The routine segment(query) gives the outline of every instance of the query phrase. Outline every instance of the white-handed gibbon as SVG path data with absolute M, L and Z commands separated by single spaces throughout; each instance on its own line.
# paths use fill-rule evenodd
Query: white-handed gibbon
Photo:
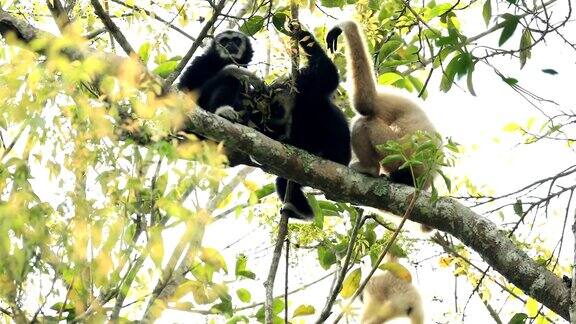
M 215 113 L 233 121 L 239 121 L 239 113 L 246 111 L 243 104 L 243 100 L 250 97 L 260 90 L 252 86 L 246 87 L 246 83 L 264 86 L 264 83 L 248 71 L 239 67 L 246 67 L 253 57 L 253 50 L 249 38 L 241 32 L 229 30 L 216 35 L 205 53 L 195 58 L 183 73 L 177 88 L 191 94 L 200 108 Z
M 364 289 L 362 295 L 363 307 L 361 324 L 381 324 L 393 319 L 401 317 L 408 317 L 412 324 L 424 324 L 424 315 L 422 303 L 420 295 L 417 289 L 411 282 L 411 278 L 402 278 L 398 275 L 388 270 L 372 277 Z M 395 256 L 389 256 L 387 262 L 397 263 Z
M 307 151 L 320 157 L 345 165 L 349 163 L 351 158 L 350 139 L 350 132 L 347 120 L 341 109 L 334 104 L 331 98 L 339 83 L 339 75 L 336 67 L 310 32 L 302 30 L 297 26 L 291 26 L 294 34 L 308 59 L 307 65 L 300 69 L 293 88 L 289 78 L 279 78 L 270 86 L 271 96 L 270 118 L 267 123 L 268 135 L 272 138 Z M 314 216 L 312 209 L 302 191 L 300 183 L 292 183 L 290 198 L 284 205 L 283 210 L 288 212 L 291 218 L 309 219 Z M 284 201 L 287 185 L 287 179 L 278 177 L 276 181 L 276 188 L 280 199 Z
M 179 89 L 190 94 L 200 108 L 216 114 L 231 121 L 240 123 L 258 129 L 263 128 L 263 117 L 259 105 L 268 105 L 269 99 L 268 88 L 262 80 L 244 68 L 252 61 L 253 51 L 249 38 L 241 32 L 229 30 L 216 35 L 206 51 L 194 59 L 184 72 L 178 84 Z M 248 156 L 226 146 L 225 149 L 231 166 L 241 164 L 253 164 Z M 187 132 L 193 132 L 192 130 L 183 129 Z
M 384 144 L 390 140 L 401 141 L 405 139 L 409 140 L 410 136 L 418 131 L 424 131 L 430 134 L 435 133 L 435 128 L 424 112 L 415 102 L 404 96 L 377 87 L 374 74 L 373 63 L 369 55 L 365 41 L 356 22 L 352 21 L 345 21 L 330 29 L 326 39 L 328 47 L 333 53 L 336 49 L 338 36 L 343 32 L 346 40 L 346 47 L 348 80 L 351 80 L 351 89 L 350 94 L 352 107 L 358 112 L 359 116 L 354 119 L 352 126 L 351 141 L 352 149 L 358 159 L 349 166 L 357 171 L 374 176 L 379 176 L 382 168 L 393 182 L 414 186 L 415 181 L 409 168 L 399 169 L 403 162 L 396 161 L 384 164 L 380 163 L 389 153 L 377 149 L 377 146 Z M 425 169 L 416 167 L 413 174 L 417 178 L 423 174 Z M 430 181 L 426 182 L 425 187 L 429 186 Z

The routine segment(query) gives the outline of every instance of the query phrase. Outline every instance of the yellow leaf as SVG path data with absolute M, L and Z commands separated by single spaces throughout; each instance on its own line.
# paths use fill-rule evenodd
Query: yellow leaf
M 537 301 L 536 300 L 532 298 L 528 298 L 528 300 L 526 303 L 525 308 L 528 315 L 528 316 L 532 318 L 536 316 L 538 312 L 539 305 Z
M 359 286 L 361 277 L 361 269 L 357 268 L 348 275 L 345 279 L 343 283 L 343 287 L 340 293 L 340 295 L 344 298 L 349 298 L 355 293 Z
M 395 262 L 387 262 L 378 267 L 382 270 L 387 270 L 391 272 L 394 276 L 407 282 L 412 282 L 412 278 L 410 273 L 409 270 L 399 263 Z
M 440 267 L 445 268 L 451 265 L 454 259 L 452 256 L 444 256 L 439 259 L 439 263 Z
M 301 316 L 311 315 L 315 313 L 315 308 L 311 305 L 301 305 L 297 307 L 297 308 L 294 312 L 292 317 L 296 317 Z
M 163 258 L 164 254 L 164 249 L 163 240 L 161 234 L 161 230 L 153 227 L 150 231 L 150 240 L 151 238 L 150 247 L 150 256 L 157 267 L 161 268 Z
M 249 190 L 252 192 L 257 191 L 259 188 L 258 184 L 257 184 L 254 182 L 249 180 L 245 180 L 244 182 L 244 186 Z
M 507 132 L 514 132 L 522 128 L 516 123 L 511 122 L 511 123 L 506 124 L 503 128 L 504 131 Z
M 202 251 L 200 258 L 203 262 L 212 266 L 216 269 L 222 269 L 226 272 L 227 272 L 227 268 L 226 263 L 224 258 L 217 249 L 205 247 Z

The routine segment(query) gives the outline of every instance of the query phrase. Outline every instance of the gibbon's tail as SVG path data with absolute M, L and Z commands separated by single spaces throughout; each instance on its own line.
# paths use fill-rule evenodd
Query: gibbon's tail
M 359 27 L 355 21 L 347 21 L 338 25 L 343 31 L 346 41 L 347 70 L 351 74 L 347 77 L 352 79 L 352 95 L 353 106 L 358 113 L 365 116 L 370 116 L 374 114 L 374 109 L 373 107 L 376 94 L 376 82 L 374 76 L 373 64 L 369 54 L 363 34 L 360 32 Z

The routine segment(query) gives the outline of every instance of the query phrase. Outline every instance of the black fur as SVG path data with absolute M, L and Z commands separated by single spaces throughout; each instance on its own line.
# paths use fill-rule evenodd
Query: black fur
M 178 87 L 181 91 L 195 91 L 198 96 L 197 101 L 198 106 L 210 112 L 215 113 L 217 109 L 226 106 L 232 107 L 236 113 L 232 112 L 233 116 L 221 115 L 221 116 L 243 124 L 248 124 L 248 120 L 256 116 L 257 109 L 248 110 L 245 106 L 246 98 L 252 99 L 258 96 L 261 91 L 267 93 L 267 89 L 261 90 L 249 85 L 249 81 L 243 76 L 240 76 L 225 68 L 236 66 L 246 67 L 253 57 L 253 49 L 248 37 L 241 32 L 231 31 L 226 31 L 216 35 L 206 52 L 195 58 L 182 75 Z M 241 164 L 253 164 L 247 155 L 225 146 L 229 163 L 233 166 Z M 224 35 L 229 39 L 230 37 L 241 39 L 244 44 L 244 51 L 232 42 L 218 43 Z M 221 55 L 226 52 L 241 55 L 240 58 L 235 59 L 230 55 Z M 252 75 L 256 79 L 264 86 L 263 81 Z M 187 132 L 194 132 L 189 129 L 183 129 Z M 199 138 L 204 139 L 204 137 L 198 135 Z
M 415 184 L 410 168 L 406 167 L 406 168 L 399 169 L 391 173 L 389 176 L 390 181 L 394 182 L 395 183 L 404 184 L 410 186 L 415 187 Z
M 198 104 L 201 108 L 214 113 L 217 108 L 228 105 L 239 111 L 242 107 L 240 102 L 243 88 L 240 80 L 232 75 L 221 72 L 226 66 L 234 64 L 245 67 L 252 60 L 253 54 L 253 50 L 249 38 L 245 35 L 239 32 L 231 31 L 226 31 L 216 36 L 205 53 L 195 58 L 185 71 L 182 76 L 179 83 L 178 88 L 185 91 L 199 91 Z M 242 39 L 246 47 L 240 59 L 236 60 L 229 56 L 222 57 L 217 48 L 222 45 L 217 43 L 217 39 L 224 34 L 232 34 Z
M 296 90 L 292 92 L 293 100 L 293 107 L 283 107 L 290 114 L 291 122 L 285 125 L 284 138 L 278 138 L 281 132 L 275 131 L 277 139 L 321 157 L 347 166 L 351 159 L 350 132 L 348 123 L 342 111 L 332 102 L 331 97 L 339 83 L 339 75 L 336 67 L 315 39 L 312 34 L 306 31 L 297 30 L 296 34 L 303 50 L 308 56 L 308 64 L 300 70 L 295 83 Z M 289 202 L 284 206 L 290 217 L 308 219 L 313 217 L 312 209 L 302 192 L 300 184 L 293 183 Z M 283 178 L 276 178 L 277 190 L 280 199 L 284 200 L 287 180 Z M 287 90 L 290 86 L 289 82 L 285 81 L 278 85 L 271 85 L 273 99 L 279 89 Z M 271 108 L 273 117 L 277 108 L 273 104 Z

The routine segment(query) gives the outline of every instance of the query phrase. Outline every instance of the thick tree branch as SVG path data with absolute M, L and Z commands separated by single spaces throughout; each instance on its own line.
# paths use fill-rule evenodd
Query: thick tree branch
M 232 123 L 200 109 L 196 109 L 189 115 L 189 123 L 192 129 L 199 134 L 221 141 L 246 153 L 262 164 L 262 168 L 266 171 L 324 191 L 327 197 L 334 200 L 383 209 L 396 214 L 403 214 L 409 203 L 413 188 L 400 185 L 392 184 L 384 178 L 367 177 L 339 164 L 321 159 L 296 148 L 275 141 L 250 128 Z M 417 199 L 410 219 L 449 233 L 480 254 L 486 262 L 504 276 L 509 281 L 565 319 L 569 318 L 570 293 L 560 278 L 533 260 L 507 237 L 507 233 L 498 229 L 496 225 L 453 199 L 444 198 L 432 205 L 428 194 L 422 193 Z M 0 9 L 0 33 L 4 35 L 11 30 L 23 41 L 31 41 L 39 32 L 33 27 Z
M 368 177 L 355 172 L 348 168 L 333 162 L 320 159 L 301 150 L 274 141 L 247 127 L 236 125 L 197 108 L 190 116 L 190 123 L 196 132 L 220 141 L 225 141 L 230 147 L 235 147 L 248 154 L 261 163 L 263 170 L 324 191 L 327 197 L 334 200 L 383 209 L 398 215 L 403 214 L 409 203 L 413 188 L 389 183 L 386 179 Z M 563 317 L 568 319 L 569 292 L 557 276 L 533 260 L 524 252 L 517 248 L 504 231 L 499 230 L 496 225 L 453 199 L 442 198 L 432 206 L 428 193 L 422 193 L 417 199 L 411 216 L 411 220 L 448 232 L 479 253 L 486 262 L 523 291 Z

